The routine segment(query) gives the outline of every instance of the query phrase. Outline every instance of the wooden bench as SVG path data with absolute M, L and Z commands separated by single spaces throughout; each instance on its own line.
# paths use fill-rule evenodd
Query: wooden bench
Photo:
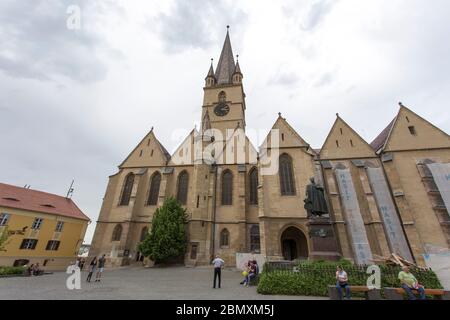
M 367 300 L 381 300 L 381 294 L 379 289 L 377 289 L 373 288 L 373 289 L 366 286 L 349 286 L 350 290 L 350 292 L 355 293 L 364 293 Z M 330 285 L 329 284 L 328 289 L 329 296 L 331 300 L 339 300 L 338 290 L 337 289 L 335 285 Z M 345 297 L 345 290 L 343 287 L 342 290 L 343 297 Z
M 406 294 L 405 290 L 402 288 L 383 288 L 386 299 L 391 300 L 404 300 L 404 298 Z M 450 291 L 448 291 L 441 289 L 425 289 L 425 295 L 433 296 L 436 299 L 446 300 L 450 300 Z M 412 290 L 414 294 L 419 295 L 419 292 L 416 290 Z

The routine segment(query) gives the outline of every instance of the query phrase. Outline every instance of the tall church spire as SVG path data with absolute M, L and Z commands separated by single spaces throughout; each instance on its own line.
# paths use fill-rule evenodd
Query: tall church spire
M 232 76 L 235 70 L 235 64 L 231 44 L 229 33 L 229 26 L 227 26 L 227 32 L 222 51 L 220 57 L 219 62 L 216 69 L 215 77 L 218 85 L 224 84 L 228 84 L 232 83 Z

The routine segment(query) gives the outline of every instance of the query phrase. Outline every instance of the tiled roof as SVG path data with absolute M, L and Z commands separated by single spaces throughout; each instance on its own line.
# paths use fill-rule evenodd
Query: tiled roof
M 217 67 L 215 75 L 216 81 L 217 79 L 217 84 L 231 84 L 232 76 L 235 70 L 235 64 L 229 34 L 228 30 L 227 32 L 225 40 L 219 61 Z
M 0 206 L 25 210 L 69 217 L 88 221 L 90 220 L 76 205 L 72 200 L 61 196 L 44 192 L 6 184 L 0 183 Z
M 388 138 L 392 128 L 395 122 L 396 118 L 394 118 L 388 126 L 371 142 L 370 145 L 376 152 L 383 148 Z

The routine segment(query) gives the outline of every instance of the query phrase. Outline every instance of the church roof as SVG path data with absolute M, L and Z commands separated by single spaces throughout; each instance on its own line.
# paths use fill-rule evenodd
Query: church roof
M 215 77 L 217 80 L 217 84 L 230 84 L 232 81 L 232 76 L 235 70 L 235 64 L 231 44 L 230 38 L 228 30 L 226 36 L 220 57 L 216 70 Z
M 393 126 L 394 126 L 396 118 L 394 118 L 386 128 L 370 143 L 371 146 L 376 152 L 384 147 L 387 140 L 391 131 Z

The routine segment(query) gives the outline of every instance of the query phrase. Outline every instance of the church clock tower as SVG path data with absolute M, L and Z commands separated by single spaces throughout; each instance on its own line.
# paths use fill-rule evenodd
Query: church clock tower
M 204 97 L 202 115 L 202 130 L 213 129 L 221 130 L 223 139 L 226 139 L 227 129 L 233 130 L 237 128 L 245 129 L 245 95 L 243 90 L 242 81 L 243 76 L 238 61 L 235 63 L 230 40 L 229 31 L 227 25 L 227 32 L 220 58 L 215 73 L 212 62 L 205 80 Z

